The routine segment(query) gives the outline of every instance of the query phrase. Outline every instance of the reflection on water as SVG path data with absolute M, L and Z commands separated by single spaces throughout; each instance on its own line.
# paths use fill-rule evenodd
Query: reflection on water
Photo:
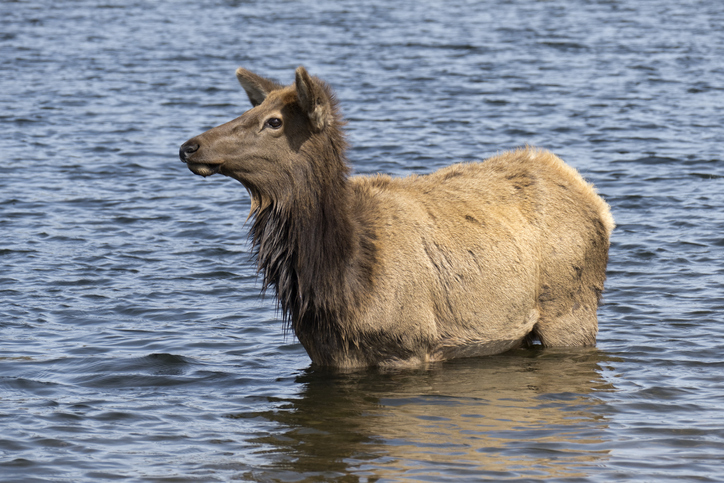
M 419 371 L 342 373 L 309 370 L 297 379 L 304 385 L 299 397 L 280 402 L 278 409 L 259 413 L 232 414 L 232 418 L 265 418 L 279 424 L 281 429 L 255 439 L 274 462 L 266 469 L 277 477 L 297 475 L 333 477 L 350 473 L 371 478 L 431 478 L 437 481 L 472 475 L 504 478 L 512 476 L 537 478 L 586 476 L 588 467 L 606 461 L 609 447 L 604 440 L 607 421 L 597 410 L 596 393 L 614 389 L 601 375 L 601 367 L 611 360 L 604 353 L 593 348 L 578 351 L 522 350 L 491 358 L 453 361 Z

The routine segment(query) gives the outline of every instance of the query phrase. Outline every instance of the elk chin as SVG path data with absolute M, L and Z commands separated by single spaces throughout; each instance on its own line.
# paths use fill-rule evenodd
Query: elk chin
M 215 165 L 199 163 L 187 163 L 188 168 L 195 174 L 205 177 L 210 176 L 219 172 L 219 165 Z

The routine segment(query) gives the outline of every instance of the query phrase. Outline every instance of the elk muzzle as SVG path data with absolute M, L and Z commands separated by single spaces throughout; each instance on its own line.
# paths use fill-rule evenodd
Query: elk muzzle
M 221 163 L 210 163 L 198 162 L 194 160 L 194 156 L 199 150 L 201 146 L 195 139 L 191 139 L 182 145 L 179 150 L 179 156 L 182 162 L 186 163 L 189 169 L 196 174 L 204 177 L 212 175 L 219 172 L 219 167 Z
M 197 152 L 200 146 L 198 143 L 193 142 L 193 139 L 185 143 L 180 147 L 179 154 L 181 161 L 187 164 L 187 158 L 196 152 Z

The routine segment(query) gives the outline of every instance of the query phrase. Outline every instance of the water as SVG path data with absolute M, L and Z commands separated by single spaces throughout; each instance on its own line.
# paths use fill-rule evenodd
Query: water
M 386 2 L 137 1 L 89 0 L 58 2 L 38 1 L 0 3 L 0 147 L 0 480 L 4 481 L 467 481 L 720 481 L 724 474 L 724 317 L 724 162 L 720 154 L 724 139 L 724 4 L 713 2 L 638 1 Z M 271 299 L 261 299 L 244 224 L 250 201 L 242 187 L 230 178 L 193 176 L 176 156 L 183 141 L 246 110 L 249 104 L 232 73 L 241 65 L 289 84 L 300 63 L 334 85 L 349 123 L 350 157 L 357 173 L 424 173 L 454 162 L 479 159 L 528 143 L 550 149 L 581 171 L 610 203 L 616 220 L 597 350 L 523 351 L 408 371 L 341 374 L 311 369 L 305 352 L 283 325 Z

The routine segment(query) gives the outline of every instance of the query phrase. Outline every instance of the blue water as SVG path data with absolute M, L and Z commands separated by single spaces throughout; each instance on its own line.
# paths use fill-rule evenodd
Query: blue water
M 182 1 L 35 1 L 0 2 L 0 480 L 9 482 L 174 481 L 501 481 L 604 482 L 721 481 L 724 477 L 724 159 L 724 3 L 698 1 L 584 1 L 440 2 Z M 357 173 L 422 174 L 454 162 L 480 159 L 527 144 L 550 149 L 579 170 L 610 203 L 616 222 L 596 350 L 524 350 L 487 358 L 455 361 L 420 370 L 342 374 L 312 369 L 303 349 L 284 327 L 272 298 L 262 298 L 247 239 L 249 199 L 240 184 L 226 177 L 195 177 L 177 158 L 179 144 L 204 130 L 238 116 L 250 106 L 233 73 L 239 65 L 289 84 L 301 63 L 335 87 L 348 123 L 351 161 Z

